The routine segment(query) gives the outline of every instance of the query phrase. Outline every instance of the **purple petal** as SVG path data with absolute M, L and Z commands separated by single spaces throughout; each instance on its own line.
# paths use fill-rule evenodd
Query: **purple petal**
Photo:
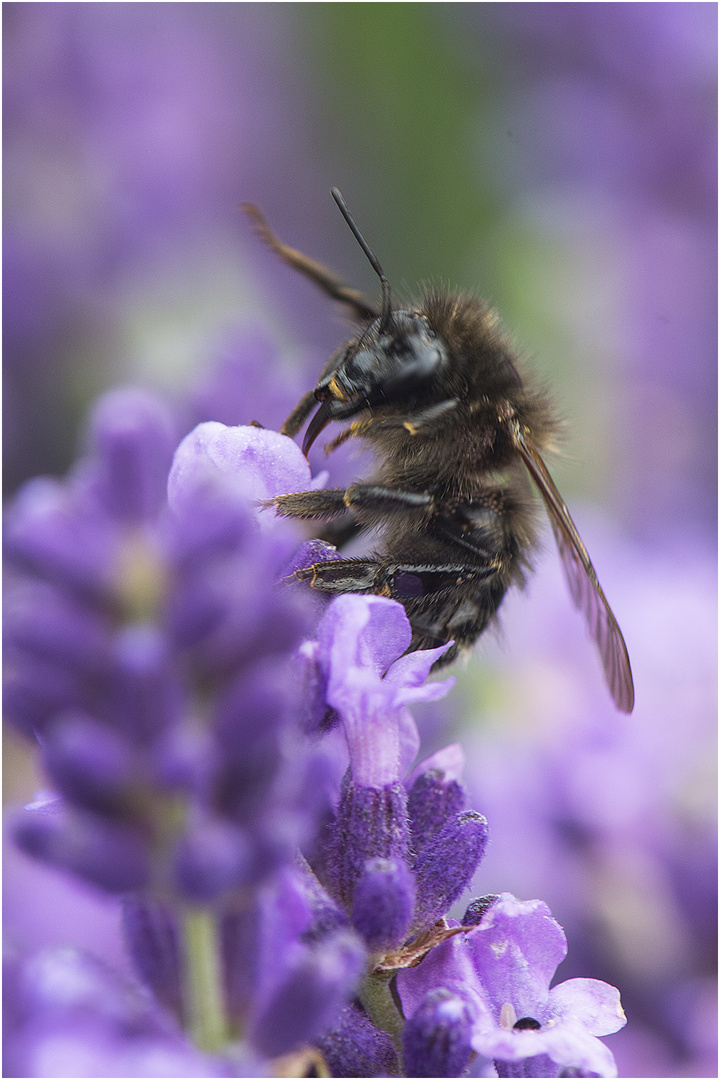
M 401 778 L 406 774 L 412 763 L 416 759 L 420 745 L 420 735 L 415 720 L 408 708 L 401 707 L 396 714 L 398 754 L 397 776 Z
M 385 679 L 400 693 L 404 692 L 407 696 L 401 698 L 402 703 L 408 703 L 414 700 L 423 700 L 412 695 L 412 689 L 421 687 L 427 678 L 434 663 L 441 656 L 451 647 L 452 642 L 437 648 L 428 650 L 420 650 L 400 656 L 388 670 Z M 444 687 L 444 692 L 436 691 L 436 697 L 443 697 L 455 683 L 455 678 L 450 678 L 430 686 Z
M 559 984 L 550 990 L 546 1020 L 560 1021 L 571 1020 L 582 1025 L 592 1035 L 599 1036 L 611 1034 L 617 1031 L 628 1022 L 621 1005 L 619 990 L 602 981 L 588 978 L 574 978 Z
M 479 1053 L 496 1060 L 512 1062 L 535 1058 L 541 1055 L 548 1055 L 559 1068 L 574 1068 L 603 1077 L 617 1077 L 617 1070 L 612 1053 L 600 1040 L 592 1036 L 580 1026 L 566 1022 L 558 1026 L 536 1030 L 519 1030 L 497 1027 L 493 1030 L 481 1032 L 476 1029 L 472 1038 L 473 1048 Z
M 558 965 L 566 955 L 567 945 L 564 933 L 552 916 L 546 904 L 540 900 L 520 901 L 506 892 L 491 906 L 479 924 L 467 934 L 467 939 L 479 978 L 486 990 L 498 1016 L 504 1003 L 512 1004 L 518 1017 L 531 1016 L 543 1024 L 547 1008 L 549 983 Z
M 476 1010 L 475 1030 L 489 1030 L 495 1026 L 495 1021 L 474 967 L 473 958 L 464 934 L 459 934 L 434 947 L 416 967 L 401 969 L 396 976 L 398 990 L 406 1017 L 411 1016 L 420 1005 L 428 992 L 440 987 L 446 987 L 471 998 Z
M 342 644 L 342 659 L 338 656 L 337 662 L 341 664 L 371 664 L 377 675 L 382 675 L 408 648 L 411 638 L 411 630 L 404 608 L 395 601 L 383 597 L 346 594 L 333 600 L 318 627 L 317 638 L 323 653 L 330 659 L 333 646 L 339 640 Z
M 299 448 L 292 440 L 273 431 L 252 427 L 228 427 L 215 421 L 208 421 L 197 426 L 180 444 L 175 453 L 168 479 L 168 497 L 171 507 L 178 509 L 192 499 L 197 488 L 205 487 L 208 482 L 225 481 L 248 502 L 256 502 L 280 494 L 308 489 L 310 482 L 310 468 Z

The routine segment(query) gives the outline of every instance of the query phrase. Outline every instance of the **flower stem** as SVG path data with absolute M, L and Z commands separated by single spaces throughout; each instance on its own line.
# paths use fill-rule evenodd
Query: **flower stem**
M 183 915 L 183 931 L 185 950 L 185 997 L 189 1034 L 198 1047 L 207 1052 L 216 1052 L 224 1046 L 228 1038 L 228 1027 L 225 1014 L 222 979 L 222 968 L 219 950 L 218 929 L 214 914 L 210 910 L 199 908 L 188 908 Z
M 368 1016 L 375 1026 L 387 1032 L 392 1039 L 398 1053 L 402 1060 L 402 1036 L 404 1021 L 395 1001 L 390 984 L 395 972 L 376 972 L 366 976 L 359 989 L 359 996 Z

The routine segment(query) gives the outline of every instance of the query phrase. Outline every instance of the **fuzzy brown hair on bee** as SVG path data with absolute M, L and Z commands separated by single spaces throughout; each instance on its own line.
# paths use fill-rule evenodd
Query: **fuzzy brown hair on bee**
M 337 537 L 372 527 L 380 531 L 378 550 L 366 556 L 328 560 L 296 571 L 294 578 L 326 594 L 369 593 L 391 597 L 403 603 L 412 628 L 410 651 L 455 642 L 436 665 L 445 665 L 476 640 L 495 616 L 510 585 L 522 585 L 536 539 L 533 485 L 541 496 L 548 513 L 573 601 L 582 611 L 601 658 L 606 681 L 617 709 L 630 713 L 634 704 L 633 680 L 625 642 L 579 534 L 541 456 L 554 448 L 559 426 L 549 396 L 520 371 L 520 363 L 494 312 L 477 297 L 435 289 L 427 290 L 417 305 L 394 308 L 389 283 L 336 188 L 333 197 L 383 287 L 379 306 L 345 284 L 325 267 L 279 241 L 256 206 L 244 205 L 263 241 L 289 265 L 312 279 L 327 295 L 347 306 L 358 325 L 357 333 L 331 356 L 314 389 L 305 394 L 283 425 L 282 432 L 294 438 L 313 411 L 303 442 L 304 454 L 331 421 L 351 419 L 328 449 L 350 438 L 364 439 L 376 453 L 377 467 L 372 479 L 344 488 L 285 494 L 270 501 L 280 515 L 331 522 Z

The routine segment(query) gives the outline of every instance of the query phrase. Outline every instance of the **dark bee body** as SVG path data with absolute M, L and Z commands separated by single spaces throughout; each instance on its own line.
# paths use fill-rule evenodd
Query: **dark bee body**
M 275 239 L 257 208 L 247 206 L 262 237 L 286 262 L 314 279 L 330 296 L 350 306 L 361 330 L 330 359 L 314 390 L 304 396 L 283 426 L 283 432 L 294 437 L 317 404 L 302 447 L 305 452 L 329 421 L 354 418 L 329 448 L 352 436 L 362 438 L 374 448 L 379 466 L 372 480 L 341 489 L 286 494 L 272 501 L 279 513 L 302 518 L 348 518 L 361 528 L 381 527 L 380 550 L 366 557 L 328 561 L 297 571 L 295 576 L 328 593 L 368 592 L 395 598 L 404 605 L 413 631 L 411 650 L 456 642 L 440 661 L 446 663 L 478 637 L 496 613 L 509 586 L 523 582 L 535 538 L 531 477 L 545 500 L 575 604 L 582 608 L 601 654 L 608 684 L 617 706 L 626 712 L 633 708 L 632 678 L 624 641 L 573 522 L 540 456 L 553 446 L 558 427 L 549 398 L 519 373 L 515 356 L 492 311 L 474 296 L 428 291 L 416 308 L 393 309 L 386 279 L 351 218 L 338 191 L 332 193 L 383 284 L 382 307 L 378 308 L 316 263 Z

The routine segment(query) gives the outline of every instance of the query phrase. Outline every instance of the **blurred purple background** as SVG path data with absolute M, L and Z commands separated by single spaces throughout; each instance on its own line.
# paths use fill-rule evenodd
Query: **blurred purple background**
M 117 381 L 141 381 L 173 396 L 185 427 L 203 418 L 277 425 L 347 332 L 325 298 L 260 247 L 236 204 L 258 201 L 280 236 L 370 292 L 377 284 L 328 195 L 339 185 L 399 296 L 428 278 L 476 290 L 494 301 L 569 419 L 566 456 L 553 466 L 627 639 L 636 679 L 637 707 L 630 719 L 614 715 L 580 622 L 566 594 L 550 540 L 528 594 L 507 601 L 501 637 L 479 646 L 447 703 L 417 711 L 430 750 L 456 736 L 464 743 L 475 806 L 491 821 L 491 848 L 475 889 L 545 898 L 569 935 L 570 955 L 558 974 L 599 977 L 619 986 L 630 1023 L 612 1042 L 622 1076 L 715 1076 L 716 676 L 717 8 L 709 3 L 549 4 L 37 4 L 4 5 L 4 391 L 6 495 L 36 472 L 63 473 L 74 457 L 81 419 L 96 393 Z M 81 918 L 69 886 L 9 855 L 6 872 L 7 934 L 21 949 L 51 941 L 79 940 L 115 959 L 114 913 L 84 892 Z M 13 741 L 7 754 L 9 797 L 24 800 L 41 781 Z M 339 479 L 361 466 L 346 446 L 333 467 Z M 69 899 L 42 905 L 43 883 Z

